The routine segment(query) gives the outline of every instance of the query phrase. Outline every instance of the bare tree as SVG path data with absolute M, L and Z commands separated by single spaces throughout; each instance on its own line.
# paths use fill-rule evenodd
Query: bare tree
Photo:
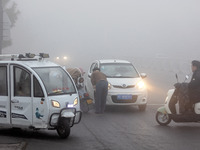
M 7 15 L 10 21 L 10 28 L 14 27 L 16 22 L 18 18 L 18 16 L 20 12 L 17 8 L 17 4 L 16 3 L 11 1 L 12 0 L 0 0 L 0 30 L 1 28 L 0 33 L 0 55 L 2 52 L 2 48 L 4 48 L 10 46 L 12 43 L 11 39 L 9 40 L 4 41 L 3 38 L 3 25 L 4 21 L 3 16 L 3 11 Z M 7 4 L 12 4 L 10 5 Z

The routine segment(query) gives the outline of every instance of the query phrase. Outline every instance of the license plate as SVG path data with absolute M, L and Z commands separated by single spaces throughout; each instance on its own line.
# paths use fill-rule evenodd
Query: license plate
M 93 100 L 89 99 L 87 100 L 87 104 L 92 104 L 93 102 Z
M 132 95 L 117 95 L 117 100 L 132 100 Z

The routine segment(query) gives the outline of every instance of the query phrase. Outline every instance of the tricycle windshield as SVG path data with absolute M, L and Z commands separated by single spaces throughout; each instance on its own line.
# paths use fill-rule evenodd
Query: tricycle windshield
M 71 79 L 67 73 L 60 67 L 45 67 L 41 68 L 33 68 L 35 71 L 39 76 L 42 80 L 45 86 L 47 93 L 49 96 L 54 95 L 71 94 L 76 93 L 76 91 L 73 83 Z

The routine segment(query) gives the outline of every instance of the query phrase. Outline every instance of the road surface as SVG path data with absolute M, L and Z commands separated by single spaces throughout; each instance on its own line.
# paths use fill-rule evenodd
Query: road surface
M 140 112 L 137 107 L 122 107 L 110 106 L 106 108 L 106 112 L 102 115 L 98 115 L 91 111 L 88 113 L 84 113 L 81 123 L 74 126 L 71 130 L 71 134 L 69 138 L 64 140 L 60 139 L 55 131 L 41 131 L 21 130 L 16 130 L 4 128 L 0 128 L 0 150 L 5 148 L 5 144 L 10 143 L 21 145 L 23 145 L 26 150 L 68 150 L 140 150 L 190 150 L 200 150 L 200 124 L 196 123 L 180 123 L 178 124 L 173 122 L 168 126 L 165 127 L 159 126 L 155 120 L 155 115 L 157 108 L 163 104 L 168 89 L 173 87 L 174 82 L 176 82 L 174 74 L 183 70 L 187 70 L 182 67 L 173 67 L 173 62 L 169 66 L 167 61 L 161 65 L 163 66 L 156 66 L 157 62 L 153 65 L 149 64 L 148 69 L 141 66 L 140 70 L 145 70 L 148 75 L 146 82 L 149 88 L 149 104 L 145 112 Z M 180 75 L 184 76 L 184 72 Z M 178 70 L 175 68 L 182 68 Z
M 84 149 L 85 150 L 142 150 L 170 150 L 186 150 L 190 149 L 194 150 L 198 150 L 200 146 L 200 125 L 192 123 L 177 124 L 172 122 L 169 126 L 165 127 L 160 126 L 156 123 L 155 119 L 155 113 L 158 106 L 152 105 L 148 105 L 146 112 L 139 112 L 137 107 L 107 107 L 105 114 L 101 115 L 97 115 L 92 111 L 86 114 L 84 114 L 81 123 L 77 125 L 72 128 L 70 137 L 64 140 L 60 139 L 55 131 L 40 131 L 34 132 L 30 130 L 24 130 L 0 129 L 0 143 L 17 143 L 26 142 L 26 150 L 34 150 L 38 149 L 45 150 L 52 150 L 56 149 L 63 150 L 69 149 L 76 150 Z

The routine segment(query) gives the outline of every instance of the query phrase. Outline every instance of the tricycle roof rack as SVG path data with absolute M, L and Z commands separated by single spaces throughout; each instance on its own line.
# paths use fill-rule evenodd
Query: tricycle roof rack
M 39 53 L 39 55 L 38 55 L 31 53 L 26 53 L 25 55 L 21 54 L 6 54 L 0 55 L 0 60 L 5 59 L 11 59 L 11 61 L 17 60 L 18 61 L 24 61 L 41 60 L 45 58 L 49 58 L 49 54 L 43 53 Z

